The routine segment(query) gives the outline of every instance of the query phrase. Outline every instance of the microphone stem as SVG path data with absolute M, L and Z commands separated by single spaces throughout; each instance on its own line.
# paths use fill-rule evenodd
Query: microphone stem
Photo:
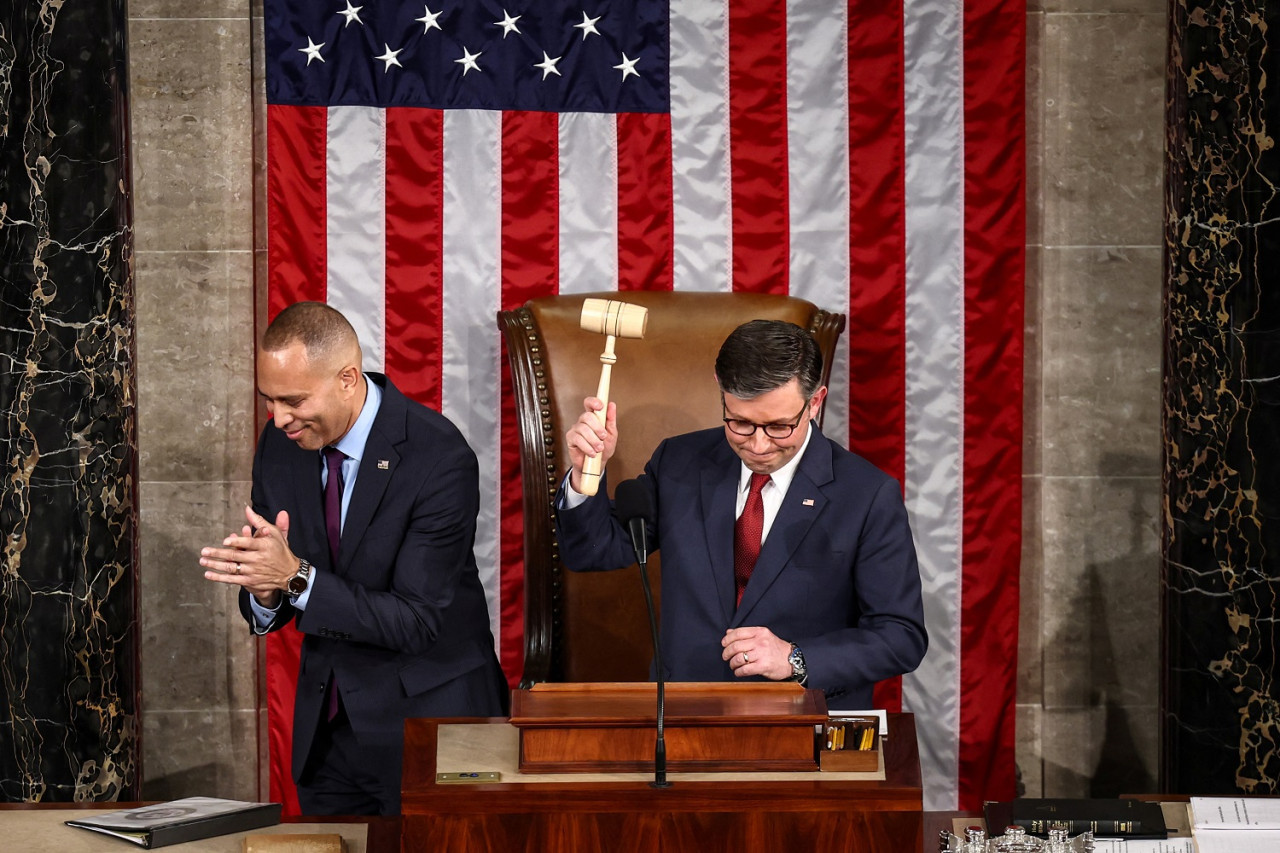
M 663 673 L 660 642 L 656 620 L 656 611 L 647 572 L 647 559 L 641 559 L 639 564 L 648 611 L 654 654 L 657 704 L 656 711 L 657 719 L 655 753 L 655 778 L 651 786 L 657 788 L 665 788 L 671 786 L 666 777 L 666 755 L 664 733 L 664 723 L 665 681 Z

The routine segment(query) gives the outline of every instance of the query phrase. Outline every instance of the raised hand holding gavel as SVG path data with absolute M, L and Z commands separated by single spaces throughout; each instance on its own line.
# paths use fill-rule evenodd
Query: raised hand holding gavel
M 584 411 L 566 433 L 571 469 L 570 483 L 575 490 L 583 494 L 585 476 L 582 472 L 585 462 L 593 456 L 599 460 L 598 465 L 602 470 L 615 451 L 618 439 L 616 419 L 617 407 L 615 403 L 607 403 L 589 395 L 584 401 Z M 598 492 L 598 478 L 592 480 L 589 487 Z
M 572 485 L 582 494 L 590 496 L 597 493 L 604 466 L 616 443 L 616 406 L 611 406 L 609 399 L 612 364 L 617 363 L 614 348 L 616 337 L 643 338 L 647 324 L 647 308 L 618 301 L 589 298 L 584 301 L 580 318 L 580 327 L 589 332 L 606 335 L 606 347 L 600 358 L 602 366 L 596 399 L 586 398 L 586 412 L 568 435 L 571 458 L 577 468 L 574 450 L 582 454 L 580 482 Z M 603 438 L 600 434 L 601 428 L 607 433 Z M 595 427 L 589 422 L 595 420 Z

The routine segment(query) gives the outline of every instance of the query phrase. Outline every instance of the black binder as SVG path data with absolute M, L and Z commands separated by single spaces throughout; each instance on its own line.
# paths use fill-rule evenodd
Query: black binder
M 66 821 L 66 825 L 105 834 L 128 841 L 148 849 L 279 824 L 282 805 L 277 803 L 256 803 L 212 798 L 194 797 Z

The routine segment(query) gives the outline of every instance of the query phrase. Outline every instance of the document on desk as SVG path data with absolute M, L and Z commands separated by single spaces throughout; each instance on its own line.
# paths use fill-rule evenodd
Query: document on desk
M 1147 839 L 1095 838 L 1093 849 L 1096 853 L 1197 853 L 1194 840 L 1190 838 Z
M 1280 798 L 1191 797 L 1192 826 L 1198 830 L 1203 828 L 1227 830 L 1252 829 L 1280 830 Z
M 1193 830 L 1200 853 L 1272 853 L 1280 849 L 1280 798 L 1191 797 L 1191 811 Z

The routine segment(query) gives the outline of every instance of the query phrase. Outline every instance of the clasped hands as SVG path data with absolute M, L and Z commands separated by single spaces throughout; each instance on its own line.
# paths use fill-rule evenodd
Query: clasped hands
M 231 534 L 223 540 L 221 547 L 206 547 L 202 549 L 199 563 L 208 570 L 203 575 L 208 580 L 245 587 L 265 608 L 272 609 L 278 605 L 282 590 L 286 589 L 289 581 L 298 571 L 299 561 L 288 546 L 289 517 L 286 511 L 279 512 L 273 525 L 246 505 L 245 512 L 247 523 L 239 534 Z

